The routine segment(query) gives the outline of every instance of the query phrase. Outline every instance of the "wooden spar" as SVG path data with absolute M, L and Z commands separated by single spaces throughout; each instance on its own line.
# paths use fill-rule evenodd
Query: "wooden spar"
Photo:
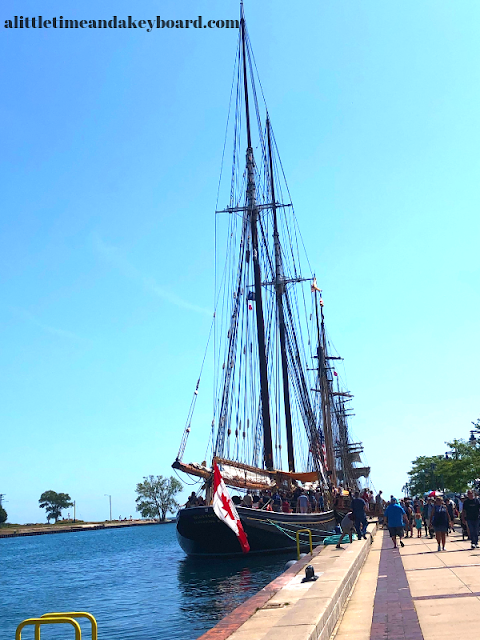
M 207 479 L 212 475 L 212 471 L 204 467 L 200 467 L 199 465 L 184 463 L 177 459 L 172 465 L 172 468 L 176 469 L 193 476 L 202 478 Z
M 270 121 L 267 114 L 267 130 L 268 152 L 270 175 L 270 185 L 273 214 L 275 262 L 275 284 L 279 329 L 280 346 L 282 370 L 283 393 L 285 416 L 285 422 L 287 441 L 287 447 L 288 467 L 290 472 L 295 472 L 295 464 L 293 442 L 293 433 L 291 413 L 286 344 L 285 317 L 284 319 L 283 298 L 285 288 L 282 281 L 283 273 L 280 243 L 278 229 L 274 182 Z
M 316 471 L 304 472 L 288 472 L 281 470 L 275 470 L 277 469 L 270 470 L 260 469 L 256 467 L 235 461 L 218 457 L 213 458 L 219 465 L 226 465 L 254 473 L 267 475 L 273 478 L 281 476 L 284 476 L 293 480 L 298 480 L 302 482 L 312 482 L 318 480 L 318 475 Z
M 273 451 L 270 412 L 267 363 L 265 341 L 265 332 L 262 296 L 262 284 L 260 268 L 257 225 L 258 211 L 256 203 L 255 166 L 251 139 L 246 56 L 246 45 L 245 22 L 242 4 L 241 11 L 241 33 L 242 51 L 246 118 L 247 140 L 246 162 L 247 168 L 247 207 L 251 230 L 255 294 L 255 305 L 260 376 L 260 383 L 264 447 L 264 461 L 267 469 L 273 469 Z
M 314 482 L 318 480 L 318 475 L 316 472 L 294 473 L 286 472 L 278 470 L 267 470 L 258 468 L 235 461 L 217 457 L 213 459 L 222 466 L 238 469 L 239 475 L 234 477 L 224 477 L 225 484 L 238 488 L 257 490 L 262 490 L 271 489 L 275 486 L 282 486 L 295 480 L 303 483 L 308 482 Z M 211 478 L 213 471 L 198 464 L 189 464 L 176 460 L 172 465 L 173 468 L 193 476 L 207 480 Z M 260 476 L 265 476 L 265 481 L 248 479 L 245 473 L 250 473 Z M 245 475 L 240 475 L 242 471 Z

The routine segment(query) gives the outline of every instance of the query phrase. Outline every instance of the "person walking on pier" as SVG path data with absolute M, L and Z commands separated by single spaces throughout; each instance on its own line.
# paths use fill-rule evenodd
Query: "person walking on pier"
M 447 509 L 440 496 L 435 498 L 435 503 L 431 521 L 434 528 L 438 547 L 437 551 L 445 550 L 445 544 L 446 534 L 452 523 L 451 522 Z
M 424 504 L 423 513 L 423 517 L 425 528 L 425 535 L 428 537 L 431 520 L 432 514 L 434 507 L 432 499 L 429 498 Z
M 343 538 L 348 534 L 350 543 L 352 543 L 353 539 L 353 532 L 355 528 L 355 520 L 353 512 L 350 512 L 345 515 L 340 524 L 342 532 L 339 541 L 336 546 L 337 549 L 340 549 Z
M 454 508 L 454 502 L 446 497 L 444 499 L 445 504 L 449 517 L 451 525 L 450 525 L 452 533 L 453 532 L 455 531 L 454 526 L 454 519 L 455 515 Z
M 358 538 L 361 539 L 362 537 L 366 539 L 366 535 L 367 521 L 366 512 L 368 508 L 366 503 L 360 496 L 359 491 L 355 491 L 353 499 L 351 503 L 351 507 L 354 517 Z
M 393 542 L 393 548 L 397 548 L 396 538 L 398 536 L 401 547 L 405 547 L 402 539 L 404 532 L 404 524 L 407 524 L 407 517 L 404 509 L 398 503 L 396 498 L 392 496 L 390 501 L 390 505 L 385 509 L 384 516 L 387 521 L 389 532 Z
M 471 549 L 478 548 L 479 526 L 480 503 L 479 499 L 474 497 L 472 490 L 467 491 L 467 497 L 463 503 L 463 507 L 461 516 L 462 522 L 467 524 L 470 535 Z
M 421 538 L 423 522 L 422 521 L 422 515 L 420 511 L 420 507 L 418 506 L 416 511 L 415 514 L 415 525 L 417 532 L 417 538 Z
M 407 517 L 406 524 L 406 533 L 405 537 L 408 538 L 408 534 L 410 533 L 410 537 L 414 537 L 413 536 L 414 512 L 409 501 L 405 499 L 403 507 L 405 511 Z

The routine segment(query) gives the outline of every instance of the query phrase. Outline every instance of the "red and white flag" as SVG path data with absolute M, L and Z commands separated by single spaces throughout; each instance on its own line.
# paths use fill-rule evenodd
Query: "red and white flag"
M 249 552 L 250 548 L 247 538 L 234 504 L 231 499 L 216 462 L 214 460 L 214 484 L 213 509 L 218 518 L 223 521 L 226 525 L 232 529 L 238 538 L 243 552 L 245 553 Z

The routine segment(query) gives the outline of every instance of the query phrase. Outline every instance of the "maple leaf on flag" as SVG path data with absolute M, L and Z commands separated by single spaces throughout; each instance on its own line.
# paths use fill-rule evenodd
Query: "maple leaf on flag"
M 236 509 L 231 499 L 216 462 L 214 460 L 214 484 L 213 509 L 218 518 L 233 530 L 239 541 L 243 552 L 247 553 L 250 549 L 249 543 Z

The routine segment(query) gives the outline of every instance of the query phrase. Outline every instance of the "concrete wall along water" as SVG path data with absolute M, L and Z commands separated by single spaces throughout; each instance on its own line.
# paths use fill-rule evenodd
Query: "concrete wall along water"
M 226 617 L 198 640 L 292 640 L 328 640 L 333 632 L 364 563 L 370 550 L 372 540 L 377 530 L 377 524 L 369 524 L 367 539 L 344 545 L 343 549 L 339 551 L 335 546 L 317 547 L 312 556 L 305 557 Z M 305 574 L 304 569 L 309 563 L 314 567 L 318 580 L 311 582 L 301 583 Z

